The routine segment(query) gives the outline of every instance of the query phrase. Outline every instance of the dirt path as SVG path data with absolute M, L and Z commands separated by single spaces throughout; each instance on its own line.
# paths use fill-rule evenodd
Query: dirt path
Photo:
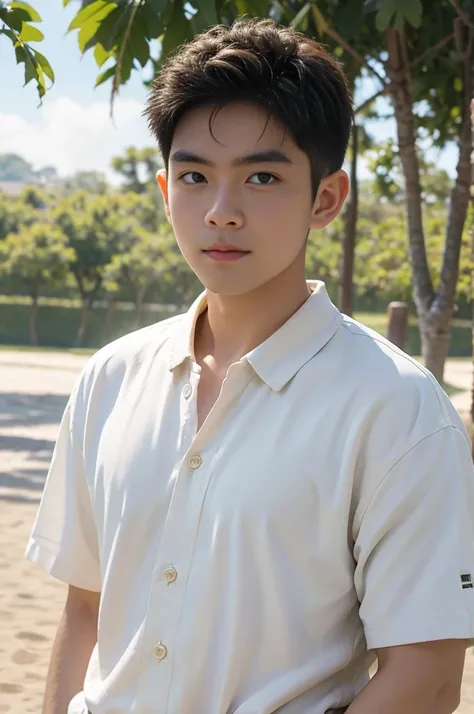
M 0 705 L 0 714 L 39 713 L 51 644 L 65 595 L 65 586 L 46 575 L 37 567 L 24 560 L 23 555 L 42 490 L 63 410 L 78 373 L 88 358 L 57 353 L 0 352 L 0 524 Z M 474 657 L 469 651 L 466 662 L 462 704 L 458 710 L 459 714 L 474 714 Z M 448 365 L 447 382 L 470 389 L 470 364 L 452 362 Z M 456 396 L 453 400 L 461 408 L 469 409 L 469 393 Z

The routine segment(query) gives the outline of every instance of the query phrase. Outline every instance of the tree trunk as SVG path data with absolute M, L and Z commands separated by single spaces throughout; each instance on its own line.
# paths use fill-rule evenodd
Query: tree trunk
M 472 91 L 472 71 L 470 54 L 472 54 L 472 36 L 466 54 L 463 58 L 464 104 L 462 110 L 463 119 L 458 142 L 458 160 L 455 183 L 451 193 L 447 224 L 445 245 L 440 282 L 436 297 L 430 308 L 428 321 L 431 326 L 431 332 L 425 364 L 442 382 L 445 361 L 449 350 L 451 321 L 454 310 L 463 232 L 469 204 L 471 172 L 470 168 L 471 142 L 470 101 Z
M 109 339 L 111 324 L 116 305 L 115 298 L 109 298 L 107 302 L 107 306 L 104 324 L 102 335 L 102 343 L 106 344 Z
M 30 344 L 33 346 L 38 346 L 39 342 L 38 337 L 38 314 L 39 310 L 38 301 L 38 295 L 36 290 L 31 294 L 32 304 L 31 302 L 30 317 L 29 325 L 30 331 Z
M 80 323 L 77 331 L 75 340 L 74 347 L 80 347 L 82 346 L 87 326 L 91 307 L 92 307 L 93 299 L 89 296 L 85 296 L 82 303 L 81 316 Z
M 471 429 L 472 451 L 473 461 L 474 459 L 474 219 L 473 222 L 471 232 L 471 245 L 473 265 L 471 277 L 471 294 L 472 316 L 472 337 L 473 359 L 473 381 L 472 388 L 471 411 Z M 471 196 L 472 208 L 474 212 L 474 99 L 472 99 L 470 105 L 471 131 L 472 160 L 471 165 Z M 472 76 L 474 76 L 474 63 L 473 61 L 472 70 Z
M 341 312 L 352 317 L 353 307 L 353 277 L 358 211 L 358 194 L 357 171 L 358 149 L 358 128 L 356 123 L 354 123 L 352 137 L 352 155 L 350 175 L 351 183 L 351 191 L 350 198 L 344 216 L 344 232 L 341 255 L 339 289 L 339 308 Z
M 416 147 L 416 130 L 413 112 L 413 100 L 410 71 L 404 35 L 392 28 L 387 31 L 388 72 L 397 128 L 399 153 L 403 171 L 405 187 L 405 197 L 409 234 L 409 242 L 414 289 L 414 297 L 418 316 L 422 349 L 425 365 L 439 381 L 443 381 L 444 365 L 449 350 L 450 328 L 453 311 L 459 254 L 456 255 L 455 241 L 446 246 L 442 277 L 438 296 L 434 291 L 429 271 L 426 253 L 422 212 L 422 197 L 419 164 Z M 450 235 L 454 235 L 454 227 Z
M 142 325 L 142 317 L 143 305 L 148 286 L 136 290 L 135 297 L 135 314 L 134 321 L 133 325 L 134 329 L 139 329 Z

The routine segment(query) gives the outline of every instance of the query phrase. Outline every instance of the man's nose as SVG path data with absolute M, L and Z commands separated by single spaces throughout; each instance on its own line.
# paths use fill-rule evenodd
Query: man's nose
M 242 227 L 244 222 L 244 218 L 242 210 L 238 208 L 230 193 L 227 191 L 219 193 L 215 198 L 213 205 L 208 211 L 205 218 L 206 225 L 210 227 L 223 229 L 224 228 L 232 228 L 236 229 Z

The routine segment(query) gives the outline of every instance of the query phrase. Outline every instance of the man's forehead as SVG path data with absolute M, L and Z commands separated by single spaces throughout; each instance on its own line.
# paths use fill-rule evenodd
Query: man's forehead
M 258 105 L 247 103 L 234 103 L 221 107 L 201 107 L 190 110 L 179 122 L 174 133 L 171 155 L 178 150 L 182 150 L 197 154 L 210 154 L 226 158 L 246 156 L 259 152 L 281 152 L 287 155 L 298 152 L 298 148 L 284 126 L 270 113 Z

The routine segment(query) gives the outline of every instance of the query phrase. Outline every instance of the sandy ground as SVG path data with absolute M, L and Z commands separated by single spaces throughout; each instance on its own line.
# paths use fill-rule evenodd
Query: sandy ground
M 65 586 L 45 574 L 37 567 L 24 560 L 23 555 L 42 490 L 63 409 L 78 373 L 87 359 L 73 355 L 0 351 L 0 688 L 0 714 L 39 713 L 51 646 L 65 596 Z M 466 660 L 462 703 L 458 711 L 462 714 L 474 714 L 474 655 L 469 651 Z M 470 389 L 471 371 L 469 363 L 452 361 L 447 365 L 447 382 L 466 390 Z M 470 395 L 465 391 L 453 396 L 454 405 L 462 412 L 468 412 Z

